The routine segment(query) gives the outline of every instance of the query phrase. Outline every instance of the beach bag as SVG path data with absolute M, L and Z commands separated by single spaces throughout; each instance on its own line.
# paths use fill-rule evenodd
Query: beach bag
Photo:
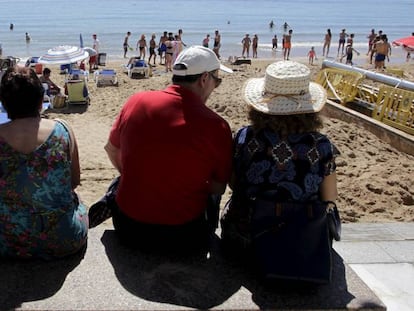
M 328 221 L 328 202 L 317 201 L 303 202 L 275 202 L 269 199 L 256 197 L 250 200 L 251 218 L 251 238 L 254 263 L 260 276 L 267 280 L 290 280 L 324 284 L 331 282 L 332 270 L 332 235 L 331 231 L 333 224 Z M 335 228 L 337 238 L 339 231 Z M 338 217 L 334 222 L 340 222 Z
M 111 183 L 107 191 L 103 197 L 98 201 L 91 206 L 88 211 L 89 223 L 89 228 L 93 228 L 97 226 L 106 220 L 112 217 L 113 210 L 116 205 L 115 199 L 120 179 L 120 177 L 116 177 Z

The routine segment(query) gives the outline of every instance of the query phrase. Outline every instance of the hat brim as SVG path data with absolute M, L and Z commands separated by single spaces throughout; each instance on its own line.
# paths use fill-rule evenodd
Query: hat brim
M 225 72 L 228 73 L 233 73 L 233 70 L 226 66 L 222 64 L 220 64 L 220 68 L 219 68 L 220 70 Z
M 327 100 L 326 90 L 320 85 L 318 83 L 310 82 L 309 87 L 309 92 L 305 94 L 299 95 L 265 94 L 264 89 L 265 77 L 261 78 L 254 78 L 250 79 L 244 84 L 243 95 L 245 101 L 256 110 L 271 115 L 287 115 L 292 114 L 313 113 L 318 112 L 323 108 Z

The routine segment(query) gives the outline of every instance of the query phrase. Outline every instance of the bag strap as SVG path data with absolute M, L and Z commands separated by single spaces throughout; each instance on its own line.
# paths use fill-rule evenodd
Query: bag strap
M 73 138 L 74 140 L 74 134 L 72 129 L 67 122 L 67 121 L 64 120 L 59 118 L 56 118 L 55 121 L 61 124 L 65 129 L 68 132 L 69 136 L 69 142 L 70 158 L 71 158 L 74 151 L 74 143 Z

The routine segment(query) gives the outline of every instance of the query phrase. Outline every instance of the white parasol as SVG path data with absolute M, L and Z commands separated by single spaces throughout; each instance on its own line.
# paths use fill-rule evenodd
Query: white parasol
M 83 60 L 89 57 L 89 53 L 82 48 L 75 46 L 71 46 L 61 45 L 63 46 L 58 46 L 48 50 L 48 52 L 44 55 L 39 58 L 38 62 L 44 64 L 68 64 Z

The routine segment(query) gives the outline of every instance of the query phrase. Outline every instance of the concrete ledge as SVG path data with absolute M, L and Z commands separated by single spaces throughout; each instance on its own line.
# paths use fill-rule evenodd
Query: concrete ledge
M 414 156 L 414 136 L 380 122 L 361 113 L 329 100 L 322 113 L 326 116 L 335 118 L 347 122 L 351 122 L 357 124 L 372 133 L 398 150 Z
M 291 310 L 386 310 L 385 306 L 342 259 L 335 252 L 334 261 L 334 276 L 332 284 L 314 288 L 266 287 L 258 283 L 253 276 L 246 272 L 240 262 L 229 261 L 220 254 L 217 240 L 213 242 L 210 256 L 188 256 L 184 258 L 148 254 L 126 248 L 118 244 L 112 226 L 102 225 L 90 231 L 88 246 L 83 258 L 82 255 L 62 260 L 50 262 L 20 262 L 0 261 L 0 310 L 156 310 L 212 309 L 229 310 L 251 310 L 266 309 Z

